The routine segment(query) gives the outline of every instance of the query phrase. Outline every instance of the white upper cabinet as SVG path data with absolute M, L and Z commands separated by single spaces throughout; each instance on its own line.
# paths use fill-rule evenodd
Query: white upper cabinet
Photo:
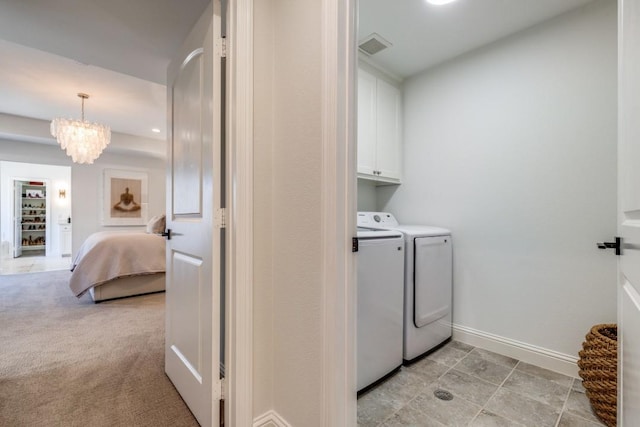
M 359 68 L 358 73 L 358 177 L 388 183 L 400 183 L 401 175 L 401 127 L 402 123 L 401 108 L 401 93 L 399 89 L 383 80 L 376 77 Z

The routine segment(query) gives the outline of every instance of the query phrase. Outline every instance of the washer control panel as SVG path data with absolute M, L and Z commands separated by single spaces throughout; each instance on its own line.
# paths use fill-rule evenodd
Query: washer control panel
M 398 223 L 394 216 L 390 213 L 386 212 L 358 212 L 357 223 L 358 227 L 383 228 L 390 228 L 397 227 Z

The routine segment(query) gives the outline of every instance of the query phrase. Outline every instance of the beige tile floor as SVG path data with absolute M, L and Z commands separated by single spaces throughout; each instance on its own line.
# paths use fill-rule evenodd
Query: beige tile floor
M 16 258 L 4 258 L 0 259 L 0 275 L 16 274 L 25 273 L 51 271 L 69 269 L 71 262 L 71 257 L 66 257 L 54 256 L 50 257 L 42 256 L 23 256 Z
M 405 426 L 426 427 L 458 426 L 491 427 L 592 427 L 603 426 L 592 412 L 580 380 L 563 375 L 504 356 L 451 340 L 446 346 L 402 370 L 358 398 L 358 425 L 364 427 L 374 426 L 389 427 Z M 433 395 L 436 390 L 446 390 L 454 396 L 450 401 L 440 400 Z

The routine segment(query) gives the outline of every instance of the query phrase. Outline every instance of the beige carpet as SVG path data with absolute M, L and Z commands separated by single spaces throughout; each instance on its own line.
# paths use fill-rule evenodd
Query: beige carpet
M 195 420 L 164 373 L 164 293 L 123 299 L 94 304 L 87 295 L 77 300 L 67 286 L 70 273 L 66 271 L 0 276 L 0 426 L 198 426 Z

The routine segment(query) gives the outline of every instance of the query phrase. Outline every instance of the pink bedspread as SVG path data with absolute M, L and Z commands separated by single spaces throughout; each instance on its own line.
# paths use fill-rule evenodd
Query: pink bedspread
M 102 231 L 90 235 L 80 248 L 73 262 L 71 269 L 72 273 L 69 285 L 73 293 L 78 297 L 82 296 L 90 288 L 121 277 L 165 272 L 166 267 L 165 240 L 162 236 L 140 232 Z

